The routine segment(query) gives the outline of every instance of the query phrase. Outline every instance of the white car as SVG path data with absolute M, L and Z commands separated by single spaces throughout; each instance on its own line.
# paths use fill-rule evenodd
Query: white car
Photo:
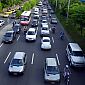
M 37 36 L 37 30 L 34 28 L 29 28 L 29 29 L 26 34 L 26 41 L 35 41 Z
M 46 25 L 47 24 L 48 26 L 48 24 L 47 20 L 42 20 L 41 26 Z
M 51 42 L 49 37 L 43 37 L 41 40 L 41 49 L 42 49 L 46 50 L 51 49 Z
M 50 34 L 50 32 L 47 24 L 45 25 L 43 25 L 41 29 L 41 36 L 49 36 Z
M 18 75 L 19 74 L 23 74 L 24 71 L 26 67 L 27 60 L 27 56 L 25 52 L 16 52 L 10 63 L 8 70 L 9 74 Z
M 34 16 L 34 19 L 39 19 L 39 14 L 34 14 L 33 18 Z
M 48 13 L 47 9 L 43 9 L 43 12 L 41 13 L 46 14 Z
M 0 20 L 0 27 L 4 25 L 5 21 L 4 20 Z

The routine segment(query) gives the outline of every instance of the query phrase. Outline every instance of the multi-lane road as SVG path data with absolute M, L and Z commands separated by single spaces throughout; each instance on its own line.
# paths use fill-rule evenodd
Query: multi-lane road
M 22 31 L 19 35 L 18 33 L 16 40 L 11 44 L 1 44 L 0 47 L 0 85 L 51 85 L 48 83 L 49 84 L 45 83 L 44 82 L 44 75 L 43 70 L 45 58 L 50 57 L 56 57 L 58 61 L 59 66 L 61 73 L 61 80 L 60 85 L 65 85 L 64 80 L 62 76 L 62 73 L 63 69 L 68 62 L 66 55 L 65 48 L 66 50 L 66 45 L 67 45 L 70 39 L 68 41 L 68 37 L 66 33 L 65 35 L 64 41 L 63 39 L 62 41 L 59 37 L 59 33 L 60 33 L 62 29 L 65 33 L 67 32 L 64 31 L 59 21 L 58 22 L 56 25 L 56 33 L 54 34 L 53 35 L 51 31 L 50 30 L 50 35 L 52 47 L 52 49 L 48 51 L 42 51 L 40 47 L 41 37 L 40 37 L 41 21 L 41 16 L 39 19 L 38 31 L 37 29 L 38 32 L 37 39 L 35 42 L 26 42 L 25 40 L 25 36 Z M 24 73 L 24 75 L 20 76 L 10 76 L 8 73 L 8 67 L 10 62 L 13 57 L 14 53 L 18 51 L 21 51 L 26 52 L 27 56 L 27 64 L 26 69 Z M 78 69 L 70 68 L 72 75 L 71 73 L 70 85 L 84 85 L 85 83 L 85 70 L 81 69 L 83 70 Z M 52 25 L 50 23 L 50 18 L 48 17 L 49 28 L 51 28 Z M 55 17 L 55 14 L 52 14 L 52 17 Z M 41 15 L 41 11 L 40 9 L 40 13 Z M 48 10 L 48 14 L 49 16 L 49 12 Z M 29 24 L 28 29 L 30 26 Z M 58 58 L 57 56 L 58 54 Z

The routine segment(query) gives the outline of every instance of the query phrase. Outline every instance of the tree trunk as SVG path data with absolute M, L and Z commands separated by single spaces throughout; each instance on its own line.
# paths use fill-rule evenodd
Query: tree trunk
M 81 36 L 82 34 L 83 30 L 82 32 L 83 28 L 83 26 L 84 25 L 80 24 Z

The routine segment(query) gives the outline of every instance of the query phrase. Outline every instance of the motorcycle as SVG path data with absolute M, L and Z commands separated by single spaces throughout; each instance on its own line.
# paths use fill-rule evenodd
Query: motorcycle
M 55 27 L 52 28 L 52 32 L 54 35 L 55 31 Z
M 69 85 L 70 80 L 70 76 L 69 71 L 68 73 L 64 73 L 64 76 L 63 74 L 65 81 L 66 85 Z
M 60 39 L 63 40 L 64 38 L 64 33 L 62 31 L 60 34 Z

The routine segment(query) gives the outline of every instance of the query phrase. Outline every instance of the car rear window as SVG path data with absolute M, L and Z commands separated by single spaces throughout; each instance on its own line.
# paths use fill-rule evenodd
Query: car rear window
M 35 32 L 34 31 L 30 31 L 29 30 L 28 35 L 35 35 Z

